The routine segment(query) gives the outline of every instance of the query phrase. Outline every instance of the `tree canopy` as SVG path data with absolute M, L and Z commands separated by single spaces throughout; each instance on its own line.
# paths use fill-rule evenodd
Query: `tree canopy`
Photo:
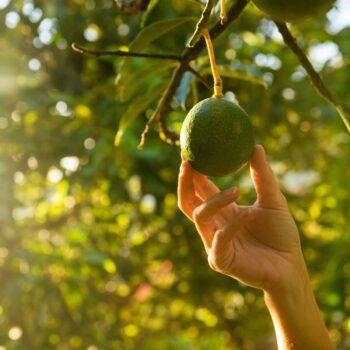
M 114 349 L 191 350 L 253 350 L 274 348 L 274 332 L 261 293 L 211 271 L 201 242 L 192 223 L 178 210 L 176 193 L 178 169 L 181 161 L 179 147 L 164 141 L 167 137 L 157 123 L 152 123 L 143 148 L 138 148 L 145 125 L 151 118 L 179 63 L 178 59 L 84 55 L 73 51 L 70 44 L 75 43 L 91 50 L 127 51 L 163 55 L 182 55 L 202 13 L 204 1 L 151 0 L 147 10 L 128 14 L 111 0 L 87 1 L 0 0 L 0 282 L 0 349 L 62 350 L 71 349 L 104 350 Z M 350 137 L 336 110 L 316 93 L 298 59 L 284 43 L 275 24 L 249 2 L 240 16 L 215 37 L 213 44 L 224 86 L 225 98 L 237 100 L 248 113 L 254 128 L 256 141 L 264 145 L 300 231 L 305 256 L 316 295 L 333 339 L 340 349 L 348 349 L 350 341 L 350 264 L 348 256 L 350 240 L 350 206 L 349 183 Z M 338 2 L 328 14 L 289 28 L 329 89 L 344 104 L 349 103 L 350 41 L 349 5 L 346 0 Z M 193 58 L 192 71 L 184 71 L 162 117 L 169 133 L 178 133 L 188 110 L 197 102 L 211 95 L 212 76 L 206 50 L 199 50 Z M 214 180 L 223 189 L 235 183 L 241 190 L 240 203 L 252 203 L 256 198 L 247 167 L 237 174 Z M 219 13 L 216 8 L 210 25 L 215 25 Z M 236 3 L 227 0 L 228 9 Z

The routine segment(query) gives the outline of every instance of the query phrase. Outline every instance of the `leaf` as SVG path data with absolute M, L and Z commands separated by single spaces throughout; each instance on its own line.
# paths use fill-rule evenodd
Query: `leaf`
M 190 89 L 191 82 L 193 81 L 193 77 L 191 73 L 187 71 L 181 81 L 180 85 L 176 92 L 175 97 L 176 99 L 179 103 L 182 109 L 184 110 L 186 109 L 185 106 L 186 98 Z
M 160 97 L 161 93 L 164 89 L 164 83 L 159 86 L 155 88 L 152 88 L 151 92 L 147 95 L 140 94 L 129 106 L 127 110 L 120 120 L 119 127 L 115 137 L 115 145 L 117 146 L 119 145 L 124 134 L 126 128 L 137 118 L 139 114 L 147 108 L 150 103 L 154 101 L 158 97 Z
M 158 4 L 159 0 L 151 0 L 150 4 L 149 4 L 147 9 L 144 13 L 141 20 L 141 28 L 143 28 L 151 13 L 155 6 Z
M 267 85 L 263 79 L 263 78 L 257 75 L 251 73 L 246 70 L 239 70 L 231 69 L 233 68 L 228 66 L 224 66 L 220 65 L 222 66 L 218 66 L 218 70 L 221 76 L 224 77 L 249 81 L 255 84 L 256 84 L 260 85 L 267 89 Z M 202 74 L 206 74 L 207 75 L 212 74 L 211 72 L 211 68 L 209 67 L 201 70 Z
M 159 60 L 158 62 L 150 62 L 144 67 L 135 71 L 127 76 L 122 80 L 118 80 L 118 86 L 119 97 L 121 102 L 125 102 L 131 99 L 137 92 L 141 91 L 145 91 L 145 86 L 147 83 L 150 75 L 158 76 L 164 71 L 174 67 L 179 63 L 171 61 L 162 62 L 162 64 L 159 64 Z
M 149 45 L 153 41 L 159 38 L 168 32 L 183 24 L 193 21 L 196 22 L 196 19 L 192 17 L 183 17 L 179 18 L 167 20 L 164 20 L 156 22 L 146 27 L 142 30 L 139 33 L 129 46 L 129 50 L 139 52 Z
M 170 31 L 181 25 L 192 21 L 196 21 L 196 19 L 192 17 L 183 17 L 181 18 L 158 21 L 146 27 L 138 33 L 136 37 L 129 46 L 129 51 L 140 52 L 152 42 L 157 39 L 161 37 Z M 126 77 L 132 70 L 131 66 L 132 58 L 124 58 L 117 80 L 121 82 L 126 79 Z M 158 61 L 158 64 L 163 64 Z

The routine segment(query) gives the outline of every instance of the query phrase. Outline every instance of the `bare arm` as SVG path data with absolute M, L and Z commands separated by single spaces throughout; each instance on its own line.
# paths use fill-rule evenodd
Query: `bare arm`
M 298 230 L 288 210 L 286 199 L 282 194 L 261 145 L 255 147 L 251 162 L 251 174 L 257 194 L 257 200 L 250 206 L 240 206 L 235 202 L 239 196 L 239 189 L 232 188 L 222 192 L 206 177 L 193 170 L 188 162 L 183 162 L 179 173 L 178 201 L 179 207 L 194 223 L 201 237 L 208 256 L 209 265 L 214 270 L 232 277 L 247 285 L 263 290 L 265 301 L 274 323 L 279 350 L 304 350 L 308 349 L 327 350 L 334 350 L 311 288 L 307 270 L 301 249 Z

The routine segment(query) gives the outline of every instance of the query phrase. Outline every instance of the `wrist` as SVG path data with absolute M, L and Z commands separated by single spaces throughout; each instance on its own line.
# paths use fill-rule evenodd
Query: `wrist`
M 266 286 L 263 288 L 265 296 L 274 299 L 285 298 L 287 295 L 291 298 L 298 297 L 305 292 L 306 288 L 311 288 L 308 272 L 302 253 L 300 251 L 284 257 L 279 265 L 275 268 L 275 274 Z
M 276 334 L 279 350 L 295 349 L 296 350 L 314 349 L 325 350 L 335 350 L 331 342 L 312 290 L 305 263 L 304 262 L 300 265 L 295 265 L 293 269 L 288 272 L 288 277 L 275 288 L 264 290 L 264 299 L 267 307 L 272 318 Z
M 305 306 L 310 306 L 313 299 L 313 294 L 307 271 L 303 273 L 297 273 L 291 277 L 289 282 L 283 282 L 279 284 L 276 288 L 272 288 L 268 290 L 264 290 L 264 297 L 265 303 L 271 314 L 275 312 L 280 313 L 280 309 L 285 313 L 296 313 L 302 310 Z

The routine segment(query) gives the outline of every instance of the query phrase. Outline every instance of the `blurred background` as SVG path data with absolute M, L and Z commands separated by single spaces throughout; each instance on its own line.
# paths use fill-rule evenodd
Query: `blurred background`
M 89 350 L 141 349 L 164 350 L 254 350 L 275 348 L 273 328 L 260 291 L 246 287 L 209 269 L 202 244 L 193 226 L 177 208 L 176 187 L 180 156 L 178 147 L 163 143 L 155 130 L 150 133 L 144 150 L 137 149 L 141 133 L 172 73 L 174 62 L 110 57 L 99 58 L 80 55 L 71 50 L 72 41 L 96 49 L 126 49 L 142 29 L 163 20 L 167 31 L 143 38 L 143 52 L 181 53 L 196 24 L 193 19 L 176 20 L 171 31 L 166 23 L 189 16 L 199 19 L 204 1 L 153 1 L 150 11 L 128 16 L 119 10 L 113 0 L 45 0 L 0 0 L 0 346 L 0 350 L 84 349 Z M 299 228 L 305 256 L 316 295 L 333 339 L 339 349 L 350 349 L 350 195 L 350 137 L 335 110 L 315 93 L 298 61 L 284 45 L 273 23 L 250 4 L 242 15 L 214 43 L 218 63 L 222 69 L 226 98 L 235 99 L 247 110 L 255 129 L 256 140 L 265 146 Z M 329 87 L 341 101 L 349 102 L 350 63 L 350 6 L 348 1 L 342 0 L 326 15 L 292 29 Z M 190 75 L 185 75 L 173 101 L 169 119 L 170 127 L 178 131 L 187 111 L 194 103 L 210 95 L 209 91 Z M 256 199 L 247 167 L 237 175 L 214 180 L 223 189 L 236 183 L 241 189 L 240 204 L 251 203 Z M 209 63 L 204 50 L 196 62 L 196 69 L 211 82 Z M 119 127 L 119 144 L 116 148 L 113 142 Z

